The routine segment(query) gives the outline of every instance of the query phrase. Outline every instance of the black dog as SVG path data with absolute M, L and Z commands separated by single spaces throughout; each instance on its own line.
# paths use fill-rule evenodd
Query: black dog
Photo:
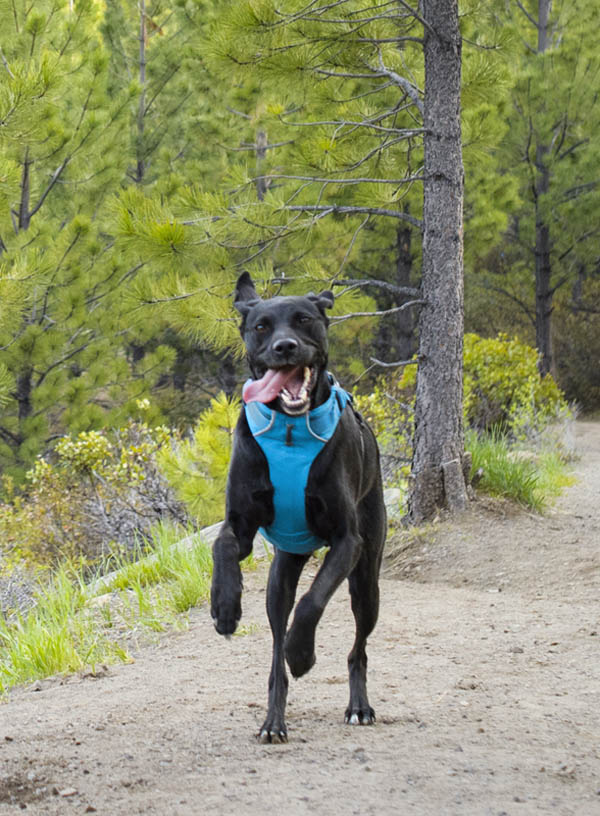
M 386 528 L 378 450 L 374 435 L 327 372 L 327 309 L 334 305 L 332 292 L 260 300 L 249 275 L 243 272 L 237 283 L 234 305 L 242 316 L 241 330 L 253 379 L 244 388 L 245 405 L 237 424 L 226 495 L 226 518 L 213 547 L 214 567 L 210 608 L 218 633 L 231 636 L 241 616 L 242 575 L 238 562 L 249 555 L 258 528 L 276 545 L 267 587 L 267 612 L 273 635 L 273 652 L 267 716 L 258 737 L 263 742 L 287 742 L 285 711 L 288 685 L 284 657 L 294 677 L 305 675 L 315 663 L 315 630 L 329 599 L 347 577 L 356 625 L 355 643 L 348 657 L 350 698 L 344 721 L 351 724 L 372 724 L 376 718 L 366 691 L 366 640 L 376 624 L 379 604 L 378 579 Z M 322 545 L 330 547 L 310 589 L 298 603 L 292 625 L 286 635 L 287 621 L 294 605 L 298 580 L 311 552 Z M 312 465 L 304 455 L 303 438 L 317 453 Z M 274 457 L 269 450 L 267 436 L 280 435 Z M 288 490 L 300 497 L 301 509 L 289 505 Z M 282 550 L 281 537 L 290 545 Z

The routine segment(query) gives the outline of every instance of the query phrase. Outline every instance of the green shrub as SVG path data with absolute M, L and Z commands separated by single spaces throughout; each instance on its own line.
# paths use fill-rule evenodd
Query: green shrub
M 233 434 L 239 414 L 240 402 L 237 398 L 229 398 L 223 392 L 211 401 L 210 408 L 202 413 L 195 428 L 193 438 L 189 440 L 178 440 L 175 444 L 161 448 L 158 459 L 160 466 L 180 501 L 184 503 L 189 513 L 204 526 L 215 522 L 223 518 L 226 480 L 233 441 Z
M 403 486 L 408 476 L 412 452 L 412 441 L 414 420 L 413 396 L 402 387 L 402 382 L 383 375 L 377 379 L 372 391 L 368 394 L 353 394 L 355 406 L 368 422 L 377 437 L 381 455 L 382 471 L 386 484 Z
M 483 430 L 500 429 L 515 438 L 525 438 L 536 435 L 550 423 L 569 415 L 569 409 L 563 394 L 551 376 L 540 377 L 537 367 L 537 351 L 515 339 L 511 339 L 502 334 L 495 338 L 483 338 L 473 334 L 466 334 L 464 338 L 463 377 L 464 398 L 463 403 L 465 426 Z M 384 435 L 399 427 L 401 436 L 406 438 L 406 429 L 410 428 L 417 374 L 417 365 L 405 367 L 395 386 L 391 376 L 381 377 L 373 393 L 366 399 L 375 403 L 369 414 L 375 419 L 375 425 Z M 393 392 L 403 395 L 402 415 L 395 409 L 394 404 L 382 399 L 382 395 Z
M 64 559 L 95 561 L 112 549 L 131 550 L 139 536 L 147 536 L 151 526 L 161 519 L 171 519 L 184 523 L 187 515 L 157 465 L 157 453 L 174 442 L 175 436 L 165 427 L 151 428 L 142 422 L 132 422 L 116 431 L 92 431 L 59 440 L 50 460 L 39 458 L 27 474 L 25 491 L 17 495 L 10 480 L 5 480 L 5 501 L 0 507 L 0 533 L 5 560 L 44 568 Z
M 481 430 L 504 427 L 513 436 L 519 438 L 527 437 L 537 433 L 548 424 L 568 412 L 568 406 L 558 386 L 550 375 L 540 376 L 537 366 L 537 350 L 501 334 L 496 338 L 482 338 L 474 334 L 466 334 L 464 340 L 464 413 L 466 425 Z

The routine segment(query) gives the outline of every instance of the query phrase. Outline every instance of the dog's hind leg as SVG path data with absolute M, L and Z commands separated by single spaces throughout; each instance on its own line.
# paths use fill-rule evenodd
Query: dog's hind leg
M 349 585 L 352 609 L 356 624 L 356 633 L 354 645 L 348 657 L 350 696 L 349 704 L 345 713 L 345 722 L 351 724 L 372 724 L 375 720 L 375 713 L 369 703 L 367 695 L 367 662 L 366 645 L 368 636 L 373 630 L 377 621 L 379 606 L 379 592 L 377 572 L 373 568 L 373 564 L 369 562 L 367 555 L 363 554 L 357 566 L 349 578 Z
M 309 556 L 295 555 L 276 550 L 270 570 L 267 591 L 267 612 L 273 636 L 273 646 L 272 665 L 269 680 L 269 700 L 267 717 L 259 733 L 259 740 L 263 743 L 276 743 L 287 742 L 287 730 L 285 722 L 285 708 L 287 699 L 288 683 L 284 657 L 284 640 L 289 616 L 293 607 L 299 578 Z
M 356 626 L 355 642 L 348 658 L 350 698 L 345 714 L 345 722 L 353 725 L 360 724 L 372 724 L 375 720 L 375 713 L 369 703 L 367 695 L 367 662 L 366 645 L 368 637 L 376 625 L 379 609 L 379 576 L 385 532 L 385 513 L 381 511 L 381 506 L 378 501 L 368 510 L 368 498 L 362 513 L 365 531 L 365 546 L 358 563 L 349 577 L 349 589 L 351 597 L 351 604 Z

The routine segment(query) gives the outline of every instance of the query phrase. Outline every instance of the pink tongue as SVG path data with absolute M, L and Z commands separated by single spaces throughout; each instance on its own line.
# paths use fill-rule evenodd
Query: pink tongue
M 269 369 L 261 379 L 252 381 L 246 384 L 243 390 L 243 399 L 246 403 L 254 401 L 264 403 L 268 403 L 275 399 L 289 380 L 297 376 L 299 369 L 294 368 L 285 370 L 277 370 Z

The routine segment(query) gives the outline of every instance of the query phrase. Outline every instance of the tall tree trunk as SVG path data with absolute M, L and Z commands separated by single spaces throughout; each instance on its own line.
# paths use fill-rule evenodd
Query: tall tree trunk
M 535 287 L 536 309 L 536 346 L 540 356 L 538 365 L 540 374 L 545 375 L 551 371 L 553 364 L 551 340 L 551 322 L 553 294 L 551 283 L 552 268 L 551 261 L 551 244 L 550 229 L 543 211 L 543 203 L 541 198 L 549 192 L 550 174 L 546 161 L 546 157 L 549 151 L 546 145 L 538 143 L 536 147 L 535 167 L 536 171 L 535 190 Z M 538 31 L 537 54 L 543 54 L 547 49 L 549 44 L 548 29 L 551 0 L 538 0 Z
M 549 188 L 549 172 L 544 163 L 544 158 L 548 148 L 538 145 L 536 152 L 536 161 L 537 179 L 535 195 L 535 210 L 536 216 L 535 239 L 535 280 L 536 302 L 536 346 L 540 355 L 538 365 L 540 374 L 544 375 L 550 372 L 553 364 L 553 360 L 551 340 L 551 322 L 553 295 L 551 284 L 552 267 L 550 254 L 551 250 L 550 229 L 544 217 L 542 204 L 540 197 L 547 193 Z
M 262 175 L 264 160 L 265 160 L 268 141 L 266 132 L 262 130 L 258 130 L 256 137 L 256 179 L 257 197 L 259 201 L 263 201 L 267 190 L 267 179 Z
M 394 325 L 393 352 L 392 357 L 401 360 L 407 360 L 411 358 L 415 349 L 415 340 L 414 335 L 415 323 L 412 309 L 405 309 L 395 314 L 391 319 Z M 397 227 L 396 236 L 396 248 L 397 254 L 395 284 L 400 287 L 410 287 L 413 260 L 411 249 L 412 228 L 408 225 L 401 224 Z M 400 305 L 410 299 L 406 297 L 401 299 L 396 299 L 395 305 Z
M 468 500 L 463 469 L 465 465 L 462 408 L 463 302 L 463 173 L 460 118 L 461 50 L 457 0 L 424 0 L 422 7 L 425 24 L 424 53 L 425 57 L 424 150 L 425 172 L 423 218 L 424 222 L 422 292 L 426 302 L 421 311 L 419 323 L 419 362 L 416 390 L 415 430 L 408 517 L 414 522 L 424 521 L 445 505 L 452 511 L 465 508 Z
M 139 41 L 139 79 L 141 90 L 138 106 L 137 121 L 136 156 L 135 182 L 140 185 L 144 180 L 146 169 L 144 150 L 144 138 L 146 106 L 146 38 L 147 34 L 146 5 L 144 0 L 140 0 L 139 6 L 140 16 Z
M 31 368 L 25 368 L 16 376 L 16 390 L 15 394 L 18 406 L 18 417 L 20 422 L 26 419 L 31 415 L 32 409 L 31 399 L 32 395 L 32 372 Z M 23 434 L 19 434 L 20 439 L 24 438 Z

